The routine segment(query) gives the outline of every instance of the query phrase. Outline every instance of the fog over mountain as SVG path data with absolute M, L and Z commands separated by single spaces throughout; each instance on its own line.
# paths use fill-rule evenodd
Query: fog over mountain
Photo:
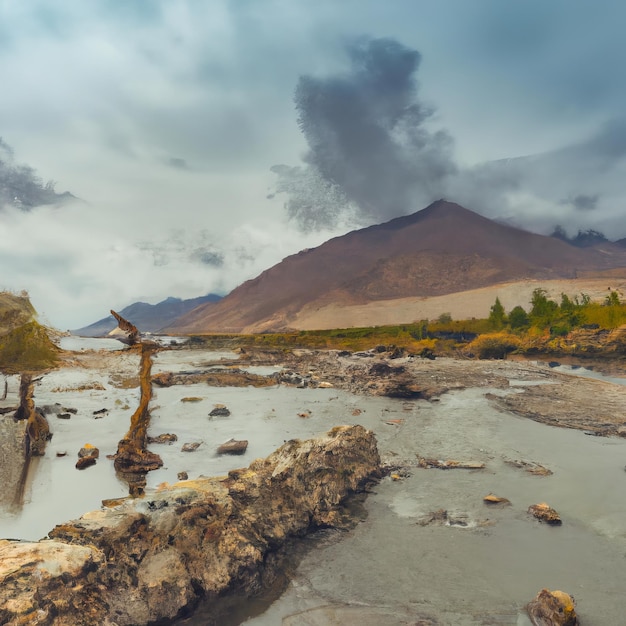
M 574 237 L 579 229 L 603 231 L 610 239 L 625 238 L 624 204 L 626 83 L 615 78 L 626 50 L 621 26 L 626 8 L 605 0 L 588 7 L 559 0 L 549 3 L 530 0 L 501 4 L 452 0 L 444 5 L 398 0 L 392 10 L 379 0 L 230 2 L 197 3 L 190 0 L 122 3 L 36 0 L 29 3 L 6 2 L 0 8 L 0 68 L 3 78 L 0 166 L 0 288 L 28 289 L 36 308 L 55 325 L 75 328 L 139 300 L 154 304 L 170 296 L 187 299 L 211 292 L 224 294 L 288 255 L 350 230 L 411 213 L 442 197 L 498 220 L 547 234 L 559 223 Z M 67 203 L 66 190 L 81 200 Z

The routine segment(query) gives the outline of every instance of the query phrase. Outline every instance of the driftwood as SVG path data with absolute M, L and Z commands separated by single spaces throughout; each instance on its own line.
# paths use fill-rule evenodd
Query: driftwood
M 19 391 L 20 403 L 13 419 L 20 420 L 26 419 L 26 433 L 25 448 L 27 456 L 43 456 L 45 453 L 46 444 L 52 437 L 47 419 L 36 407 L 33 397 L 34 382 L 31 373 L 22 373 L 20 379 L 20 386 Z
M 156 343 L 146 341 L 139 344 L 141 352 L 139 377 L 140 381 L 140 399 L 138 407 L 131 417 L 130 427 L 124 438 L 119 441 L 117 451 L 114 457 L 114 466 L 119 476 L 129 484 L 131 496 L 141 496 L 144 492 L 146 481 L 145 477 L 147 472 L 161 467 L 163 462 L 159 455 L 151 452 L 147 449 L 148 438 L 147 433 L 150 420 L 150 414 L 149 405 L 152 398 L 152 382 L 151 378 L 152 356 L 157 349 Z M 126 332 L 130 343 L 137 343 L 140 334 L 136 327 L 113 311 L 111 311 L 118 321 L 119 327 Z
M 109 312 L 114 316 L 118 323 L 118 327 L 126 333 L 126 340 L 119 338 L 117 339 L 129 345 L 133 345 L 139 342 L 140 338 L 140 334 L 138 329 L 132 323 L 125 319 L 113 310 Z

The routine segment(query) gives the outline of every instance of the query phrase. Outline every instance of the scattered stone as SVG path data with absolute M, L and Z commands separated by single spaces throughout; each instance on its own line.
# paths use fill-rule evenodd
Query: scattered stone
M 517 460 L 505 460 L 505 463 L 509 465 L 523 470 L 533 475 L 542 476 L 548 476 L 553 474 L 553 472 L 547 468 L 537 463 L 533 462 Z
M 77 469 L 81 470 L 96 464 L 97 457 L 91 456 L 85 456 L 78 459 L 75 466 Z
M 552 591 L 544 588 L 540 591 L 535 599 L 528 604 L 526 608 L 532 623 L 535 626 L 579 626 L 580 623 L 576 614 L 575 607 L 575 599 L 569 594 L 558 590 Z
M 64 407 L 60 410 L 71 414 L 76 415 L 78 411 L 76 408 L 66 407 Z
M 202 401 L 204 399 L 201 397 L 197 397 L 193 396 L 195 397 L 182 397 L 180 401 L 184 403 L 194 403 Z
M 146 441 L 150 444 L 171 444 L 179 439 L 176 434 L 168 433 L 164 433 L 154 437 L 148 436 Z
M 352 356 L 352 353 L 350 351 L 346 350 L 340 350 L 337 354 L 338 357 L 348 357 Z
M 107 508 L 112 508 L 120 505 L 127 501 L 128 497 L 118 497 L 120 498 L 116 498 L 106 499 L 102 500 L 102 505 Z
M 174 382 L 173 372 L 162 372 L 152 376 L 152 383 L 158 386 L 163 387 L 170 387 Z
M 109 411 L 107 408 L 103 408 L 98 410 L 93 411 L 93 416 L 97 419 L 99 419 L 103 417 L 109 413 Z
M 311 416 L 311 412 L 307 410 L 306 411 L 300 412 L 297 415 L 302 418 L 310 418 Z
M 57 457 L 65 457 L 67 455 L 67 451 L 57 451 L 56 454 Z
M 188 480 L 188 474 L 186 471 L 185 471 L 178 472 L 177 477 L 177 479 L 180 481 L 184 481 Z
M 356 416 L 361 415 L 362 411 L 362 410 L 358 408 L 354 408 L 352 412 L 352 416 Z
M 91 444 L 87 443 L 82 447 L 78 453 L 79 458 L 91 457 L 95 459 L 99 458 L 99 449 Z
M 528 508 L 528 512 L 540 521 L 545 522 L 551 525 L 561 525 L 562 521 L 558 513 L 547 504 L 546 502 L 532 505 Z
M 217 452 L 219 454 L 228 454 L 239 455 L 244 454 L 248 446 L 248 440 L 239 440 L 231 439 L 218 447 Z
M 389 376 L 401 374 L 405 372 L 405 368 L 402 366 L 395 367 L 390 365 L 383 361 L 372 364 L 369 370 L 369 375 L 374 376 Z
M 333 384 L 327 381 L 323 381 L 318 383 L 318 387 L 321 388 L 333 388 Z
M 465 528 L 470 527 L 470 522 L 468 516 L 464 514 L 457 515 L 453 517 L 445 509 L 441 508 L 436 511 L 427 514 L 416 522 L 418 526 L 426 526 L 434 524 Z M 484 522 L 475 525 L 485 525 Z
M 436 459 L 427 458 L 418 456 L 418 467 L 430 469 L 432 468 L 439 469 L 467 469 L 471 470 L 484 469 L 486 464 L 479 462 L 464 462 L 453 460 L 448 460 L 444 461 Z
M 55 416 L 59 419 L 69 420 L 71 418 L 71 414 L 69 413 L 60 413 Z
M 209 417 L 227 417 L 231 415 L 230 410 L 226 406 L 221 404 L 216 404 L 209 414 Z
M 404 373 L 397 376 L 389 377 L 381 387 L 377 395 L 395 398 L 408 398 L 415 399 L 422 398 L 426 399 L 423 389 L 415 381 L 414 377 L 407 373 Z
M 509 505 L 512 503 L 507 498 L 501 497 L 491 493 L 483 497 L 483 501 L 487 504 L 491 506 L 498 505 Z
M 201 442 L 191 442 L 183 444 L 183 445 L 181 449 L 182 452 L 192 452 L 198 449 L 201 444 Z

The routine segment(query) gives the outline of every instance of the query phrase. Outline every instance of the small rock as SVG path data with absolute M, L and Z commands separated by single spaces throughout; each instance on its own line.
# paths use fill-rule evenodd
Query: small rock
M 210 417 L 227 417 L 231 415 L 230 410 L 224 405 L 215 405 L 215 409 L 214 407 L 209 414 Z
M 579 626 L 580 623 L 575 612 L 575 602 L 572 596 L 564 592 L 556 590 L 552 591 L 546 589 L 542 589 L 534 600 L 529 603 L 526 607 L 533 626 Z
M 308 411 L 299 412 L 297 415 L 302 418 L 310 418 L 311 416 L 311 412 L 307 410 Z
M 56 454 L 57 457 L 63 457 L 67 455 L 67 451 L 57 451 Z
M 248 440 L 239 440 L 231 439 L 218 447 L 217 452 L 219 454 L 234 454 L 239 455 L 245 453 L 248 445 Z
M 482 498 L 484 502 L 489 505 L 497 505 L 495 504 L 504 505 L 509 505 L 512 503 L 507 498 L 501 497 L 491 493 Z
M 71 414 L 69 413 L 60 413 L 55 416 L 59 419 L 62 419 L 67 420 L 71 418 Z
M 79 458 L 85 458 L 90 457 L 96 459 L 99 457 L 99 449 L 91 444 L 85 444 L 78 453 Z
M 99 419 L 103 417 L 108 414 L 109 410 L 107 408 L 103 408 L 98 410 L 97 410 L 92 413 L 95 418 Z
M 439 469 L 467 469 L 471 470 L 484 469 L 486 464 L 479 462 L 463 462 L 455 460 L 442 460 L 420 457 L 418 455 L 418 467 L 430 469 L 432 468 Z
M 188 480 L 188 474 L 186 471 L 185 471 L 178 472 L 177 477 L 177 478 L 179 481 L 183 481 Z
M 162 372 L 157 374 L 152 377 L 152 382 L 158 386 L 163 387 L 170 387 L 173 383 L 173 376 L 172 372 Z
M 72 414 L 76 415 L 78 411 L 76 408 L 67 407 L 63 407 L 61 410 L 61 411 Z
M 333 386 L 333 384 L 329 382 L 325 381 L 323 381 L 318 384 L 319 389 L 320 388 L 332 388 Z
M 147 442 L 153 444 L 166 444 L 164 443 L 171 444 L 179 439 L 176 434 L 169 433 L 165 433 L 159 435 L 155 437 L 147 436 Z
M 79 458 L 75 465 L 76 469 L 82 470 L 88 467 L 96 464 L 96 457 L 92 456 L 85 456 L 80 458 Z
M 198 449 L 198 448 L 201 444 L 201 442 L 189 442 L 191 443 L 186 443 L 182 445 L 181 451 L 186 452 L 192 452 Z
M 532 514 L 536 518 L 551 525 L 561 525 L 562 521 L 558 513 L 547 504 L 546 502 L 532 505 L 528 508 L 528 513 Z

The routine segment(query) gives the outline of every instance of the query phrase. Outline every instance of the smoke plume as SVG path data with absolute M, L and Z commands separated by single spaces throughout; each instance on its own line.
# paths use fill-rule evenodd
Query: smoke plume
M 281 165 L 271 168 L 278 176 L 276 191 L 289 194 L 286 206 L 289 216 L 305 230 L 332 227 L 347 210 L 364 219 L 383 220 L 407 213 L 442 195 L 446 179 L 457 170 L 451 156 L 452 139 L 444 131 L 432 132 L 424 126 L 434 111 L 419 101 L 416 77 L 421 58 L 419 53 L 391 39 L 362 39 L 350 44 L 346 50 L 350 63 L 348 73 L 324 78 L 301 76 L 294 94 L 299 126 L 309 146 L 302 167 Z

